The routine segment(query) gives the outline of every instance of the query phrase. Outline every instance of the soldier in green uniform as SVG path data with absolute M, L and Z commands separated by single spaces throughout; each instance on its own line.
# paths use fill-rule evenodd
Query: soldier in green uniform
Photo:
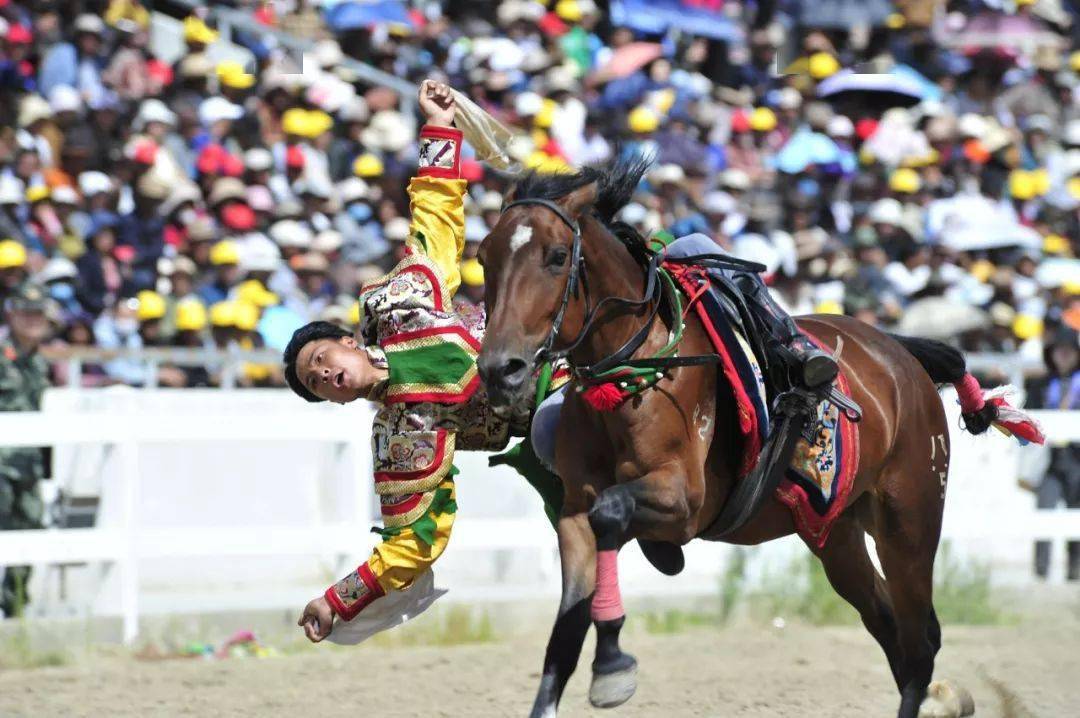
M 37 353 L 49 330 L 45 312 L 48 297 L 42 287 L 25 282 L 13 291 L 3 302 L 6 335 L 0 340 L 0 411 L 39 411 L 43 392 L 48 384 L 46 361 Z M 0 530 L 17 530 L 41 528 L 44 510 L 37 484 L 45 475 L 44 449 L 37 447 L 0 447 Z M 31 570 L 29 566 L 10 566 L 3 570 L 1 609 L 6 617 L 18 616 L 28 601 L 27 586 Z

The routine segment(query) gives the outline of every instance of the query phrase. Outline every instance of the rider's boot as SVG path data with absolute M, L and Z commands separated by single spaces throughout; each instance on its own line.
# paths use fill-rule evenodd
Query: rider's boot
M 817 347 L 797 326 L 794 321 L 774 300 L 765 285 L 754 275 L 750 280 L 739 282 L 748 307 L 766 334 L 768 358 L 774 372 L 777 364 L 783 369 L 785 382 L 789 388 L 808 390 L 816 394 L 826 394 L 839 372 L 839 367 L 834 357 Z

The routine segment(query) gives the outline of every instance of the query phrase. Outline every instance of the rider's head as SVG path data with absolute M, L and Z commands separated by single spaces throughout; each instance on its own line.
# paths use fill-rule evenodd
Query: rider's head
M 371 390 L 382 378 L 382 372 L 373 362 L 367 351 L 347 331 L 336 325 L 316 320 L 296 330 L 283 355 L 285 377 L 291 389 L 309 402 L 327 401 L 346 403 L 368 396 Z

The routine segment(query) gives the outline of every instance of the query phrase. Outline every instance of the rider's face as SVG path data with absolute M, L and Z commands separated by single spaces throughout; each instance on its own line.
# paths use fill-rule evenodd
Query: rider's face
M 352 337 L 343 337 L 339 339 L 326 338 L 309 342 L 299 352 L 296 363 L 297 376 L 307 389 L 322 399 L 337 403 L 347 403 L 366 396 L 381 377 L 381 372 L 371 362 L 367 355 Z

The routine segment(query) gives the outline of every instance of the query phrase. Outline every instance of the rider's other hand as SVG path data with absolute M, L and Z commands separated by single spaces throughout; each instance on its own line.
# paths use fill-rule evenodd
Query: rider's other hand
M 305 635 L 311 642 L 316 643 L 321 641 L 331 634 L 334 614 L 333 610 L 324 596 L 320 596 L 307 603 L 302 615 L 298 621 L 297 625 L 303 628 Z
M 449 86 L 445 84 L 431 80 L 424 80 L 420 86 L 418 100 L 421 109 L 427 119 L 427 124 L 438 126 L 452 126 L 456 111 L 456 104 Z

